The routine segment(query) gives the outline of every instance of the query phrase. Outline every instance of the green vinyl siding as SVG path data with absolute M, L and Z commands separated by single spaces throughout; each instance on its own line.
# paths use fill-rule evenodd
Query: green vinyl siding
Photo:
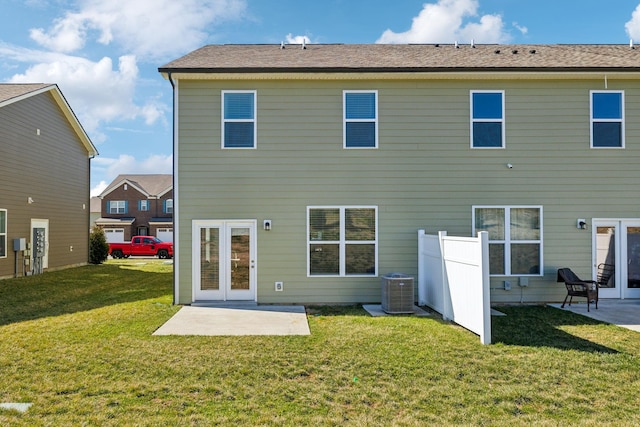
M 272 231 L 258 230 L 258 301 L 264 303 L 339 303 L 380 301 L 380 278 L 306 277 L 306 210 L 308 206 L 378 206 L 378 275 L 397 271 L 417 276 L 417 230 L 423 228 L 430 234 L 444 229 L 451 235 L 470 235 L 472 228 L 472 205 L 532 205 L 544 207 L 544 276 L 531 278 L 525 291 L 492 291 L 492 302 L 562 300 L 566 291 L 555 282 L 555 269 L 568 266 L 588 277 L 591 263 L 591 232 L 575 229 L 576 218 L 640 218 L 634 194 L 640 175 L 636 161 L 640 152 L 640 122 L 632 118 L 640 113 L 640 82 L 609 80 L 609 89 L 625 91 L 627 145 L 623 150 L 590 150 L 589 91 L 602 88 L 601 79 L 575 81 L 535 80 L 479 81 L 451 80 L 269 80 L 235 81 L 179 80 L 177 96 L 178 140 L 177 199 L 179 203 L 179 302 L 191 303 L 191 220 L 196 219 L 252 219 L 273 221 Z M 220 98 L 222 90 L 255 90 L 257 94 L 257 150 L 221 150 Z M 473 90 L 505 91 L 505 150 L 472 150 L 469 145 L 469 93 Z M 378 150 L 343 150 L 343 90 L 378 90 Z M 274 281 L 284 281 L 284 292 L 274 292 Z M 606 203 L 599 203 L 599 195 L 606 194 Z

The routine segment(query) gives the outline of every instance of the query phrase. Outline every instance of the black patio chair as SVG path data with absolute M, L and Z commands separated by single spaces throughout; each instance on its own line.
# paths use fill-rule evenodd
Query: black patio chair
M 615 287 L 615 283 L 609 284 L 613 277 L 615 270 L 614 265 L 609 264 L 605 263 L 598 264 L 598 271 L 596 281 L 599 288 L 604 288 Z
M 564 308 L 568 298 L 570 306 L 574 296 L 587 298 L 587 307 L 590 312 L 590 302 L 595 302 L 596 310 L 598 303 L 598 282 L 591 280 L 582 280 L 569 268 L 561 268 L 557 270 L 557 282 L 564 282 L 567 290 L 567 294 L 561 307 Z

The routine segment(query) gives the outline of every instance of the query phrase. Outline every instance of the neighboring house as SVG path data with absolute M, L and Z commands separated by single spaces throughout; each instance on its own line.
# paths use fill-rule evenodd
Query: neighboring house
M 81 265 L 88 264 L 90 166 L 90 159 L 99 154 L 56 84 L 0 84 L 0 214 L 0 278 L 4 278 Z
M 100 195 L 102 216 L 95 224 L 103 228 L 109 242 L 119 242 L 130 241 L 133 236 L 140 235 L 153 235 L 164 241 L 173 242 L 173 183 L 171 174 L 124 174 L 117 177 Z
M 300 46 L 252 45 L 208 45 L 158 69 L 173 84 L 175 100 L 175 303 L 237 299 L 271 303 L 341 303 L 380 302 L 381 275 L 391 272 L 417 274 L 417 229 L 467 236 L 486 229 L 490 236 L 491 302 L 562 301 L 566 288 L 556 282 L 556 269 L 569 266 L 581 276 L 593 276 L 598 263 L 616 264 L 615 282 L 599 294 L 605 298 L 640 298 L 640 202 L 637 197 L 640 175 L 640 49 L 618 45 L 314 45 Z
M 96 196 L 90 198 L 90 226 L 93 227 L 96 225 L 96 220 L 98 220 L 101 216 L 101 202 L 102 202 L 100 198 Z

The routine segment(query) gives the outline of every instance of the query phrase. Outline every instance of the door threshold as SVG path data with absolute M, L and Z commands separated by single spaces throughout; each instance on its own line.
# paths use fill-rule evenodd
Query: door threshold
M 196 307 L 212 307 L 233 308 L 254 307 L 258 306 L 257 302 L 253 301 L 194 301 L 189 305 Z

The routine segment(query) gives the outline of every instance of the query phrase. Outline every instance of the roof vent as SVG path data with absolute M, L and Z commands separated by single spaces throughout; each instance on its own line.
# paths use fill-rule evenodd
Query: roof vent
M 476 47 L 475 44 L 474 39 L 471 39 L 471 48 L 475 48 Z
M 433 46 L 437 48 L 441 46 L 439 44 L 435 44 L 435 45 Z
M 302 43 L 302 49 L 306 49 L 306 37 L 304 37 Z
M 281 49 L 285 49 L 285 45 L 283 41 L 282 40 L 280 47 Z
M 518 54 L 518 50 L 517 49 L 513 49 L 515 50 L 512 50 L 512 54 Z
M 500 52 L 500 49 L 497 49 L 493 52 L 496 54 L 500 54 L 501 50 Z
M 459 47 L 459 45 L 457 41 L 455 41 L 455 48 L 458 49 Z
M 532 54 L 536 54 L 536 50 L 534 49 L 532 49 L 528 51 L 530 52 L 528 53 Z
M 629 45 L 630 49 L 635 49 L 633 39 L 630 39 Z

